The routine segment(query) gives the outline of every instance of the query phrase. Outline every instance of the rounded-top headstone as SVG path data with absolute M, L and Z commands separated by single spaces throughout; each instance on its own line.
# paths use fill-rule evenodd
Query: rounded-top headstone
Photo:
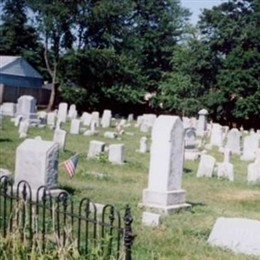
M 208 111 L 205 109 L 203 109 L 199 111 L 198 114 L 201 115 L 208 115 Z

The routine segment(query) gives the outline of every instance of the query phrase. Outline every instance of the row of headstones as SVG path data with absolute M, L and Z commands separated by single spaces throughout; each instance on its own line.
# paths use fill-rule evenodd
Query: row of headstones
M 214 173 L 215 170 L 217 170 L 217 177 L 220 178 L 226 178 L 231 181 L 234 181 L 234 168 L 233 164 L 230 163 L 230 158 L 231 152 L 229 149 L 225 149 L 223 162 L 219 163 L 216 164 L 216 160 L 213 156 L 205 154 L 202 154 L 200 160 L 197 172 L 197 177 L 212 177 Z M 248 163 L 247 172 L 247 182 L 250 183 L 255 183 L 260 182 L 260 149 L 257 149 L 255 156 L 256 157 L 254 162 L 249 164 Z

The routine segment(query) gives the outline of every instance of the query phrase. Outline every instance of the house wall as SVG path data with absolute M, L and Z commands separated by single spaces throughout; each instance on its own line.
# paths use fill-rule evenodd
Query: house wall
M 43 80 L 39 78 L 35 78 L 27 77 L 17 76 L 6 74 L 4 74 L 0 73 L 0 84 L 3 84 L 9 86 L 18 87 L 37 88 L 41 88 L 41 87 L 43 84 Z
M 37 99 L 37 105 L 42 105 L 44 106 L 48 104 L 50 96 L 51 90 L 47 89 L 39 88 L 16 87 L 9 86 L 1 84 L 0 85 L 0 104 L 6 102 L 11 102 L 16 103 L 18 98 L 23 95 L 30 95 Z

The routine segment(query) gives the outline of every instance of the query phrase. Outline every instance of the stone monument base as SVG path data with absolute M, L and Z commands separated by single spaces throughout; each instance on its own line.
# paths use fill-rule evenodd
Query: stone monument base
M 161 192 L 162 191 L 154 191 L 146 189 L 144 190 L 143 191 L 143 202 L 139 204 L 141 205 L 139 206 L 144 207 L 152 211 L 157 213 L 170 214 L 174 213 L 183 209 L 186 209 L 191 207 L 191 205 L 185 202 L 186 198 L 186 191 L 182 189 L 178 190 Z

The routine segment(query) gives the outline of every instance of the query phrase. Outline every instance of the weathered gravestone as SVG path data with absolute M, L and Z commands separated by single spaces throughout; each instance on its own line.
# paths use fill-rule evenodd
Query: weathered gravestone
M 58 114 L 57 116 L 60 121 L 64 123 L 65 123 L 67 119 L 67 115 L 68 105 L 67 103 L 60 103 L 58 109 Z
M 99 112 L 95 111 L 93 112 L 92 113 L 92 123 L 94 121 L 96 123 L 96 127 L 99 127 L 100 123 L 99 116 Z
M 189 127 L 185 129 L 184 139 L 185 155 L 185 160 L 194 160 L 198 159 L 199 154 L 197 149 L 196 146 L 196 129 L 192 127 Z
M 234 181 L 234 175 L 233 164 L 230 163 L 230 156 L 231 152 L 227 147 L 224 152 L 224 160 L 223 162 L 218 164 L 218 168 L 217 175 L 220 179 L 221 177 L 226 178 L 231 181 Z
M 148 145 L 147 141 L 148 143 L 147 137 L 143 136 L 145 137 L 141 137 L 140 141 L 140 145 L 139 152 L 142 153 L 146 153 L 148 149 Z
M 58 162 L 59 148 L 58 144 L 50 141 L 46 141 L 31 139 L 27 139 L 21 144 L 20 144 L 16 150 L 15 178 L 15 186 L 22 180 L 26 180 L 30 185 L 32 189 L 37 189 L 44 184 L 48 188 L 53 188 L 57 186 L 58 172 Z
M 1 109 L 2 115 L 7 116 L 9 116 L 14 117 L 16 113 L 16 111 L 17 105 L 14 103 L 8 102 L 6 102 L 2 104 Z
M 68 114 L 68 118 L 72 119 L 76 119 L 77 118 L 77 114 L 76 105 L 75 104 L 71 104 L 69 108 Z
M 231 249 L 233 252 L 251 255 L 260 256 L 260 222 L 257 220 L 248 219 L 244 218 L 230 218 L 220 217 L 216 221 L 208 239 L 208 243 L 214 246 L 218 246 L 224 248 Z
M 203 136 L 205 132 L 207 129 L 207 123 L 208 111 L 205 109 L 203 109 L 198 112 L 199 117 L 197 123 L 197 129 L 196 129 L 198 137 L 199 136 Z
M 66 136 L 67 134 L 65 130 L 59 129 L 55 129 L 53 137 L 53 142 L 58 143 L 60 151 L 61 150 L 63 150 L 65 146 L 66 142 Z
M 115 164 L 123 164 L 124 162 L 124 151 L 125 147 L 124 144 L 111 144 L 110 146 L 109 144 L 108 157 L 108 161 Z
M 24 116 L 22 117 L 30 122 L 29 123 L 36 121 L 37 121 L 37 115 L 36 100 L 33 96 L 25 95 L 23 96 L 21 96 L 17 101 L 17 107 L 16 116 L 20 115 Z
M 220 124 L 214 123 L 211 131 L 210 142 L 211 145 L 216 145 L 214 146 L 222 147 L 223 145 L 223 135 L 222 126 Z
M 112 114 L 111 110 L 104 110 L 103 113 L 101 121 L 101 125 L 103 128 L 107 128 L 110 127 L 111 120 L 112 116 Z
M 103 152 L 105 148 L 105 143 L 100 141 L 99 141 L 94 140 L 90 141 L 88 153 L 88 158 L 96 158 L 99 154 Z
M 259 139 L 258 135 L 254 134 L 253 135 L 249 135 L 244 137 L 243 148 L 242 156 L 239 158 L 242 160 L 248 161 L 253 160 L 255 159 L 255 155 L 256 151 L 259 147 Z
M 72 119 L 71 121 L 70 134 L 79 134 L 80 126 L 80 120 L 78 119 Z
M 233 153 L 231 154 L 236 154 L 240 155 L 241 145 L 240 146 L 241 139 L 241 135 L 240 131 L 236 128 L 232 128 L 228 133 L 227 135 L 227 139 L 226 148 L 231 149 L 229 150 Z
M 55 127 L 56 113 L 54 112 L 49 112 L 47 115 L 47 124 L 50 128 L 54 128 Z
M 203 154 L 202 153 L 200 160 L 200 161 L 197 172 L 197 177 L 212 177 L 216 160 L 215 158 L 209 155 Z
M 27 136 L 28 131 L 29 127 L 29 122 L 26 120 L 24 120 L 20 122 L 18 133 L 19 133 L 19 138 L 26 138 Z
M 179 209 L 189 207 L 190 205 L 185 203 L 185 198 L 186 192 L 181 188 L 184 157 L 184 130 L 182 122 L 178 116 L 171 116 L 161 115 L 155 121 L 152 132 L 152 138 L 149 173 L 148 188 L 143 191 L 143 198 L 142 205 L 155 211 L 169 214 Z
M 92 119 L 92 115 L 90 113 L 86 112 L 85 111 L 82 115 L 81 120 L 83 124 L 83 126 L 90 126 Z
M 248 183 L 253 183 L 260 182 L 260 150 L 259 148 L 256 152 L 256 155 L 255 162 L 249 164 L 247 170 L 247 179 Z

